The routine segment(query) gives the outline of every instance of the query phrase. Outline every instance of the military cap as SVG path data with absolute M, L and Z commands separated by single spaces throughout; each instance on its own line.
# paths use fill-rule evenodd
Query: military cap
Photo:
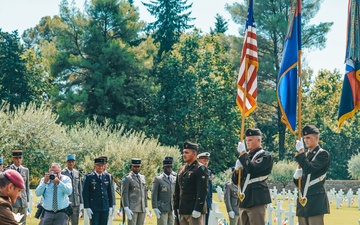
M 101 156 L 98 158 L 103 158 L 105 161 L 106 164 L 108 161 L 108 157 L 106 156 Z
M 163 159 L 166 160 L 172 160 L 173 162 L 174 158 L 171 156 L 167 156 Z
M 103 158 L 97 157 L 99 158 L 95 158 L 94 161 L 95 164 L 105 164 L 105 159 Z
M 4 177 L 6 177 L 12 183 L 17 187 L 23 189 L 25 188 L 24 181 L 20 173 L 15 170 L 11 169 L 9 169 L 3 172 Z
M 257 128 L 250 128 L 246 130 L 245 135 L 248 136 L 262 136 L 262 135 L 261 131 Z
M 189 142 L 184 142 L 183 147 L 185 149 L 191 149 L 197 151 L 198 151 L 198 144 Z
M 319 129 L 314 125 L 307 125 L 303 127 L 302 131 L 303 135 L 314 134 L 320 134 Z
M 131 161 L 131 165 L 141 165 L 141 159 L 139 158 L 132 158 Z
M 163 166 L 172 166 L 173 164 L 173 160 L 165 159 L 163 161 Z
M 13 157 L 22 156 L 23 154 L 23 150 L 19 150 L 17 149 L 12 151 L 12 155 Z
M 0 157 L 0 163 L 2 166 L 3 162 L 3 157 Z
M 74 160 L 75 162 L 76 158 L 75 154 L 68 154 L 66 157 L 66 161 L 73 160 Z
M 197 156 L 198 159 L 203 158 L 209 158 L 210 157 L 210 153 L 208 152 L 205 152 L 201 153 L 198 155 Z

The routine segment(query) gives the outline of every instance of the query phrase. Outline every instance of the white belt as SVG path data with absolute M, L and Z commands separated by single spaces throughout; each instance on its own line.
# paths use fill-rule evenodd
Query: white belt
M 320 182 L 324 180 L 326 176 L 326 173 L 317 178 L 309 182 L 309 187 L 316 184 L 316 183 Z
M 249 180 L 248 184 L 255 183 L 256 182 L 263 181 L 268 178 L 268 175 L 264 176 L 262 176 L 255 178 Z

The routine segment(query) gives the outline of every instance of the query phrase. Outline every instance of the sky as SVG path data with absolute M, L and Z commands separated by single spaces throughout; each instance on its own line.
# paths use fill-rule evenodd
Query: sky
M 324 0 L 318 13 L 310 23 L 316 24 L 323 22 L 334 22 L 331 31 L 328 33 L 326 47 L 322 50 L 318 50 L 304 51 L 303 57 L 310 68 L 314 70 L 316 75 L 318 70 L 323 69 L 327 69 L 331 71 L 337 69 L 342 73 L 344 73 L 345 64 L 344 63 L 346 34 L 347 8 L 348 1 L 344 0 Z M 0 27 L 2 31 L 9 32 L 14 30 L 18 30 L 20 36 L 24 30 L 35 26 L 43 16 L 52 16 L 58 14 L 59 10 L 59 4 L 62 0 L 1 0 L 0 9 Z M 232 4 L 240 0 L 188 0 L 189 3 L 193 2 L 192 12 L 191 16 L 197 18 L 193 22 L 197 28 L 199 28 L 204 32 L 209 32 L 210 27 L 214 27 L 216 14 L 218 13 L 229 21 L 229 29 L 226 34 L 242 37 L 243 33 L 238 31 L 240 26 L 232 22 L 230 14 L 225 9 L 225 4 Z M 141 20 L 148 22 L 154 21 L 154 18 L 150 15 L 142 4 L 140 0 L 134 0 L 135 6 L 139 7 L 140 16 Z M 79 8 L 82 8 L 84 0 L 76 0 L 76 3 Z M 150 2 L 150 0 L 142 0 L 145 2 Z M 261 62 L 259 64 L 261 70 Z M 255 19 L 256 22 L 256 15 L 254 15 Z

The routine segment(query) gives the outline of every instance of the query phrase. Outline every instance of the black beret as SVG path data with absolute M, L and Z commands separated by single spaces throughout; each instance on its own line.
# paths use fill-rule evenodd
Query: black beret
M 23 150 L 13 150 L 12 153 L 13 158 L 15 156 L 22 156 L 23 154 Z
M 100 157 L 96 158 L 95 157 L 94 163 L 97 164 L 105 164 L 105 159 Z
M 173 160 L 172 160 L 167 159 L 163 160 L 163 166 L 172 166 L 173 164 Z
M 245 135 L 248 136 L 262 136 L 262 134 L 260 130 L 256 128 L 250 128 L 246 130 Z
M 198 144 L 189 142 L 184 142 L 183 147 L 183 149 L 191 149 L 197 151 L 198 151 Z
M 314 125 L 307 125 L 303 127 L 302 131 L 303 135 L 314 134 L 320 134 L 319 129 Z
M 141 159 L 139 158 L 132 158 L 131 160 L 131 164 L 134 165 L 140 165 L 141 163 Z

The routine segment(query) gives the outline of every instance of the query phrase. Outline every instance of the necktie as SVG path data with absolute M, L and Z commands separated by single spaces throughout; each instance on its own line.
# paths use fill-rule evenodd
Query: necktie
M 20 174 L 20 168 L 17 168 L 17 170 Z
M 168 179 L 171 184 L 172 182 L 170 175 L 169 177 L 168 175 Z
M 140 178 L 138 174 L 136 174 L 136 177 L 139 182 L 140 182 Z
M 57 199 L 57 186 L 54 182 L 53 200 L 52 205 L 52 207 L 54 212 L 56 212 L 58 210 Z
M 71 178 L 73 178 L 73 171 L 70 172 Z

